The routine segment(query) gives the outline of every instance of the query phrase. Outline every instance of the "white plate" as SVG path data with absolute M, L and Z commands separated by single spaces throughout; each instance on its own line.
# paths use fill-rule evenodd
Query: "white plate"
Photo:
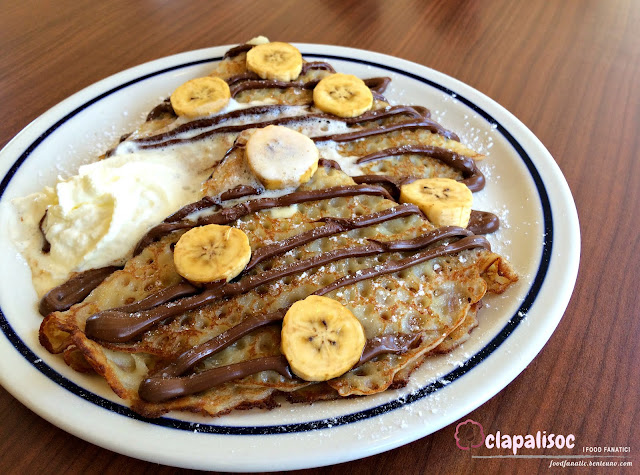
M 492 100 L 463 83 L 421 65 L 385 55 L 342 47 L 298 44 L 303 56 L 311 60 L 327 59 L 338 70 L 363 77 L 390 76 L 393 80 L 386 94 L 390 102 L 428 106 L 437 120 L 460 134 L 462 140 L 489 156 L 480 166 L 489 179 L 486 189 L 474 195 L 475 208 L 496 212 L 504 221 L 501 231 L 490 237 L 495 250 L 509 257 L 521 280 L 501 296 L 488 296 L 472 339 L 449 355 L 431 359 L 416 372 L 407 388 L 364 398 L 307 405 L 285 405 L 272 411 L 242 411 L 214 419 L 174 413 L 152 421 L 141 418 L 125 407 L 100 378 L 77 374 L 36 342 L 40 320 L 28 268 L 8 239 L 9 200 L 38 190 L 55 181 L 57 174 L 72 174 L 79 165 L 105 151 L 120 135 L 133 127 L 162 98 L 187 79 L 206 74 L 229 47 L 219 47 L 180 54 L 134 67 L 82 90 L 42 115 L 10 142 L 0 154 L 0 292 L 0 383 L 30 409 L 68 432 L 113 451 L 146 460 L 180 467 L 226 471 L 285 470 L 333 464 L 382 452 L 430 434 L 466 415 L 501 390 L 529 364 L 554 331 L 569 301 L 578 270 L 580 241 L 577 215 L 570 191 L 557 165 L 539 140 L 516 118 Z

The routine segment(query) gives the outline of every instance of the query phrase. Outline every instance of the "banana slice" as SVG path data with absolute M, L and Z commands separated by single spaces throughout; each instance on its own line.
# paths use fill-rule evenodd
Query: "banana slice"
M 455 180 L 444 178 L 430 178 L 417 180 L 401 187 L 400 201 L 416 204 L 425 214 L 431 223 L 439 227 L 444 226 L 459 226 L 464 228 L 468 225 L 473 200 L 472 193 L 466 185 Z
M 301 301 L 295 302 L 286 313 L 283 321 L 281 339 L 281 348 L 294 374 L 307 381 L 326 381 L 346 373 L 359 361 L 366 342 L 364 330 L 358 319 L 345 307 L 331 298 L 312 295 Z
M 174 262 L 177 272 L 189 281 L 203 283 L 225 279 L 229 281 L 239 274 L 245 268 L 251 257 L 251 250 L 247 236 L 242 230 L 232 227 L 213 224 L 191 229 L 181 236 L 174 249 Z
M 371 91 L 361 79 L 353 75 L 336 73 L 322 79 L 315 87 L 313 91 L 313 99 L 317 108 L 340 117 L 354 117 L 360 115 L 371 108 L 373 104 L 373 96 Z
M 308 181 L 318 168 L 319 152 L 315 144 L 310 138 L 303 134 L 283 126 L 270 125 L 264 128 L 256 130 L 247 140 L 245 151 L 249 167 L 267 189 L 275 189 L 299 185 Z
M 208 115 L 217 112 L 225 107 L 228 103 L 231 96 L 228 84 L 221 78 L 211 76 L 198 78 L 188 81 L 177 88 L 172 94 L 170 98 L 171 104 L 174 110 L 178 115 L 193 118 Z
M 281 42 L 270 42 L 272 43 L 259 44 L 247 52 L 246 59 L 247 68 L 257 74 L 264 79 L 270 79 L 284 81 L 291 81 L 297 78 L 300 74 L 302 67 L 302 57 L 300 51 L 290 44 Z

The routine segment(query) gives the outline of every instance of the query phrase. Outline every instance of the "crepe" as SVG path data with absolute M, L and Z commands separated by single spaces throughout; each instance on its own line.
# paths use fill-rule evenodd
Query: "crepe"
M 468 338 L 485 293 L 501 293 L 518 278 L 506 260 L 488 249 L 482 239 L 457 232 L 411 250 L 387 249 L 383 244 L 418 239 L 439 233 L 416 207 L 396 202 L 399 185 L 417 177 L 441 176 L 474 181 L 480 176 L 473 160 L 483 157 L 460 143 L 456 135 L 432 121 L 423 106 L 391 108 L 378 90 L 372 111 L 348 121 L 310 108 L 312 87 L 271 87 L 269 82 L 237 93 L 234 100 L 251 106 L 197 121 L 177 120 L 166 102 L 152 111 L 147 122 L 113 150 L 131 147 L 159 149 L 188 146 L 190 153 L 210 155 L 211 176 L 202 187 L 205 200 L 175 215 L 149 233 L 123 268 L 112 273 L 86 297 L 68 310 L 48 313 L 40 329 L 40 342 L 52 353 L 61 354 L 76 371 L 96 371 L 133 410 L 151 418 L 176 409 L 216 416 L 237 409 L 274 407 L 282 393 L 295 402 L 368 395 L 406 384 L 412 371 L 434 352 L 447 352 Z M 295 302 L 332 285 L 324 294 L 346 306 L 362 324 L 368 341 L 395 337 L 408 344 L 402 351 L 384 353 L 327 382 L 313 383 L 270 369 L 219 384 L 194 393 L 156 402 L 140 397 L 140 384 L 151 375 L 157 375 L 191 349 L 211 342 L 243 322 L 284 311 Z M 185 282 L 173 265 L 173 246 L 189 227 L 220 218 L 231 210 L 240 210 L 227 221 L 247 234 L 253 255 L 283 246 L 303 234 L 341 222 L 346 228 L 271 254 L 228 284 L 195 287 Z M 273 194 L 266 190 L 245 163 L 244 142 L 251 129 L 275 122 L 314 136 L 323 159 L 311 180 L 297 188 Z M 175 289 L 174 298 L 158 306 L 169 309 L 195 296 L 255 281 L 259 283 L 235 295 L 221 295 L 194 309 L 157 320 L 149 329 L 121 342 L 86 336 L 87 319 L 106 310 L 123 307 L 127 318 L 149 310 L 139 301 Z M 275 319 L 193 364 L 182 377 L 237 363 L 281 356 L 279 319 Z M 237 86 L 256 80 L 244 67 L 244 51 L 221 62 L 214 73 Z M 333 70 L 324 62 L 304 71 L 295 84 L 310 84 Z M 253 203 L 278 202 L 309 192 L 316 198 L 255 211 Z M 340 255 L 345 249 L 383 247 L 366 255 Z M 389 154 L 358 165 L 356 160 L 382 150 Z M 353 222 L 374 216 L 375 224 L 353 226 Z M 472 242 L 470 249 L 456 250 L 456 242 Z M 386 272 L 397 263 L 407 263 L 401 271 Z M 365 137 L 349 138 L 349 134 L 369 131 Z M 396 154 L 392 149 L 404 146 L 409 153 Z M 284 275 L 306 262 L 307 268 Z M 412 263 L 418 256 L 425 256 L 422 262 Z M 427 258 L 438 250 L 440 257 Z M 323 256 L 335 256 L 322 262 Z

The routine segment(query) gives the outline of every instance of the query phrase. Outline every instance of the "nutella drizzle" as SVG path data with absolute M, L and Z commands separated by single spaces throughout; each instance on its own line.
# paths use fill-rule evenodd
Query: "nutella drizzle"
M 178 397 L 185 396 L 206 390 L 228 381 L 245 377 L 263 371 L 275 371 L 289 379 L 295 379 L 290 369 L 286 359 L 283 355 L 258 358 L 238 363 L 218 367 L 186 376 L 179 375 L 212 353 L 204 351 L 200 358 L 192 358 L 192 363 L 182 372 L 178 372 L 175 367 L 163 368 L 157 373 L 143 380 L 139 387 L 139 395 L 144 401 L 159 403 Z M 379 355 L 388 353 L 403 354 L 418 344 L 421 338 L 420 334 L 400 334 L 396 335 L 386 335 L 367 340 L 362 355 L 354 368 L 363 364 Z M 181 360 L 191 350 L 177 358 Z M 279 316 L 281 320 L 284 316 L 284 311 Z M 181 369 L 187 365 L 183 361 Z
M 200 200 L 187 204 L 171 215 L 164 219 L 163 223 L 171 223 L 179 221 L 185 218 L 189 215 L 197 211 L 210 208 L 215 208 L 220 209 L 220 205 L 219 201 L 215 197 L 209 196 L 205 196 Z
M 347 196 L 366 195 L 382 196 L 391 200 L 389 193 L 383 187 L 368 185 L 347 185 L 317 190 L 297 191 L 283 196 L 272 198 L 260 198 L 243 202 L 231 207 L 223 209 L 217 213 L 201 218 L 196 221 L 183 220 L 174 222 L 162 223 L 148 231 L 138 244 L 134 252 L 134 256 L 140 253 L 146 246 L 160 238 L 176 230 L 189 229 L 199 226 L 210 224 L 226 225 L 245 216 L 259 211 L 277 207 L 283 207 L 308 202 Z
M 223 59 L 231 58 L 240 55 L 240 54 L 248 51 L 254 47 L 256 45 L 246 44 L 240 44 L 230 49 L 224 54 Z
M 286 378 L 293 379 L 293 375 L 290 371 L 287 360 L 283 355 L 254 359 L 219 367 L 182 377 L 162 378 L 146 378 L 139 387 L 139 396 L 144 400 L 150 402 L 161 402 L 178 397 L 203 391 L 220 384 L 262 371 L 271 370 L 276 371 Z
M 39 306 L 39 312 L 44 316 L 57 311 L 63 311 L 68 309 L 74 304 L 83 300 L 107 277 L 115 271 L 122 267 L 112 266 L 100 268 L 88 270 L 77 274 L 63 284 L 50 290 L 41 300 Z
M 426 250 L 407 258 L 396 261 L 392 261 L 375 267 L 363 270 L 358 273 L 347 275 L 338 279 L 331 284 L 316 291 L 314 295 L 322 296 L 338 288 L 382 275 L 398 272 L 410 267 L 434 258 L 459 252 L 465 250 L 475 248 L 483 248 L 489 250 L 490 246 L 489 242 L 482 236 L 470 235 L 453 243 Z M 390 244 L 388 250 L 409 250 L 408 241 L 392 241 L 384 244 Z M 437 232 L 448 228 L 439 228 Z
M 147 123 L 149 121 L 156 120 L 165 116 L 174 117 L 178 117 L 174 110 L 170 101 L 170 99 L 165 99 L 164 101 L 152 109 L 147 116 L 146 119 Z M 124 139 L 121 138 L 120 142 L 121 142 L 128 137 L 123 135 Z
M 261 194 L 263 190 L 251 186 L 245 185 L 239 185 L 235 187 L 220 194 L 220 201 L 225 201 L 237 199 L 247 196 L 257 195 Z
M 401 186 L 415 180 L 415 177 L 395 177 L 387 175 L 367 174 L 365 175 L 359 175 L 351 177 L 357 184 L 368 184 L 384 186 L 390 193 L 393 197 L 395 201 L 399 201 Z
M 270 88 L 279 89 L 286 89 L 290 88 L 297 89 L 313 89 L 318 84 L 319 80 L 315 80 L 304 82 L 286 81 L 263 79 L 257 79 L 253 80 L 246 80 L 236 83 L 230 87 L 230 92 L 232 99 L 241 92 L 248 90 L 259 89 L 266 89 Z
M 230 86 L 238 82 L 249 80 L 258 80 L 261 78 L 257 74 L 251 71 L 245 71 L 247 72 L 240 73 L 229 77 L 224 80 Z
M 278 89 L 286 89 L 290 88 L 299 89 L 313 89 L 318 84 L 319 80 L 314 80 L 303 82 L 274 80 L 268 79 L 250 79 L 255 76 L 243 73 L 242 75 L 237 75 L 241 79 L 236 80 L 236 76 L 230 78 L 235 81 L 230 86 L 230 92 L 232 99 L 241 92 L 246 90 L 275 88 Z M 391 80 L 387 77 L 381 77 L 379 78 L 370 78 L 364 80 L 365 85 L 371 89 L 373 94 L 382 95 Z
M 383 211 L 350 219 L 334 218 L 324 218 L 320 220 L 328 224 L 257 249 L 253 254 L 251 260 L 245 268 L 244 272 L 246 272 L 265 259 L 281 255 L 289 250 L 317 239 L 353 229 L 364 227 L 413 214 L 423 214 L 416 206 L 411 204 L 405 204 Z M 135 304 L 118 308 L 119 311 L 134 312 L 146 310 L 174 299 L 180 296 L 185 296 L 195 293 L 197 289 L 185 282 L 175 286 L 164 289 Z
M 334 69 L 329 63 L 320 61 L 313 61 L 309 62 L 304 62 L 302 65 L 300 75 L 304 75 L 310 70 L 325 70 L 330 72 L 335 73 Z M 229 77 L 225 79 L 229 86 L 242 81 L 249 80 L 260 80 L 261 78 L 254 72 L 250 71 L 246 71 Z
M 389 148 L 372 153 L 357 159 L 355 163 L 360 164 L 383 158 L 406 154 L 418 154 L 430 156 L 439 160 L 458 171 L 462 172 L 464 179 L 460 181 L 466 185 L 473 192 L 483 190 L 486 181 L 484 176 L 472 158 L 461 155 L 447 149 L 441 147 L 418 145 L 404 145 L 401 146 Z
M 168 223 L 180 221 L 180 220 L 197 211 L 210 208 L 220 208 L 220 202 L 232 200 L 248 196 L 258 195 L 262 193 L 262 190 L 246 185 L 239 185 L 220 194 L 219 198 L 209 196 L 205 196 L 200 200 L 186 205 L 173 214 L 166 218 L 163 222 Z
M 412 182 L 419 178 L 413 177 L 394 177 L 386 175 L 360 175 L 351 177 L 357 184 L 369 184 L 385 186 L 396 201 L 399 201 L 401 186 Z M 500 223 L 498 216 L 492 213 L 484 211 L 472 210 L 467 228 L 475 234 L 489 234 L 498 230 Z M 335 161 L 335 165 L 329 164 L 324 166 L 340 167 Z
M 325 70 L 334 73 L 336 72 L 334 68 L 329 63 L 321 61 L 311 61 L 309 62 L 304 62 L 301 71 L 301 75 L 303 75 L 312 69 L 316 69 Z
M 48 213 L 48 209 L 46 209 L 43 215 L 39 221 L 38 228 L 42 237 L 43 241 L 42 247 L 41 248 L 41 252 L 45 254 L 49 253 L 51 249 L 51 245 L 46 236 L 46 234 L 44 230 L 43 225 Z
M 213 338 L 182 353 L 176 359 L 166 366 L 162 367 L 154 372 L 152 376 L 172 377 L 179 376 L 190 370 L 194 366 L 209 356 L 227 347 L 246 335 L 257 329 L 272 323 L 282 321 L 288 309 L 282 309 L 277 311 L 264 314 L 257 314 L 249 316 L 239 323 Z
M 386 77 L 376 77 L 374 78 L 370 78 L 364 80 L 365 85 L 371 89 L 373 93 L 378 94 L 383 94 L 390 83 L 392 78 Z
M 454 133 L 445 129 L 439 124 L 432 120 L 424 118 L 416 121 L 409 121 L 381 126 L 372 128 L 358 130 L 353 132 L 334 134 L 323 136 L 310 137 L 316 142 L 323 142 L 327 141 L 344 142 L 351 141 L 370 136 L 383 134 L 399 130 L 411 130 L 423 128 L 447 138 L 459 141 L 458 136 Z
M 318 165 L 325 168 L 330 168 L 342 171 L 342 169 L 337 161 L 329 159 L 321 158 L 318 161 Z
M 456 242 L 425 250 L 407 258 L 382 264 L 336 280 L 331 284 L 316 291 L 314 295 L 322 295 L 343 286 L 378 276 L 399 271 L 430 259 L 476 247 L 490 248 L 488 241 L 480 236 L 474 236 L 470 231 L 457 227 L 443 227 L 412 239 L 387 241 L 369 240 L 369 244 L 349 247 L 328 251 L 307 259 L 301 260 L 232 282 L 206 289 L 201 293 L 157 306 L 151 309 L 132 313 L 117 308 L 96 313 L 87 319 L 85 333 L 89 338 L 118 343 L 128 341 L 143 333 L 160 321 L 198 308 L 220 298 L 226 298 L 245 293 L 260 286 L 288 276 L 330 263 L 334 261 L 352 257 L 364 257 L 386 252 L 420 250 L 441 239 L 459 237 L 464 237 Z
M 416 205 L 410 204 L 404 204 L 393 208 L 367 215 L 360 216 L 348 219 L 344 218 L 336 218 L 330 217 L 322 218 L 317 221 L 327 223 L 323 226 L 317 227 L 308 231 L 292 236 L 286 239 L 262 246 L 254 251 L 249 262 L 244 271 L 248 271 L 264 260 L 283 254 L 292 249 L 321 238 L 330 236 L 351 230 L 378 224 L 386 221 L 414 214 L 422 215 L 421 211 Z
M 139 301 L 119 307 L 120 310 L 128 312 L 137 312 L 150 309 L 178 298 L 194 294 L 198 289 L 190 283 L 186 281 L 180 283 L 163 289 Z M 208 285 L 211 287 L 221 284 L 223 282 L 218 281 Z
M 499 217 L 492 213 L 483 211 L 472 210 L 471 213 L 469 222 L 466 228 L 477 235 L 481 235 L 493 233 L 499 229 L 500 223 Z
M 290 106 L 276 105 L 264 105 L 241 109 L 209 118 L 196 120 L 186 123 L 166 132 L 150 136 L 133 139 L 132 143 L 137 143 L 142 149 L 157 148 L 184 143 L 194 142 L 216 134 L 241 132 L 248 129 L 264 127 L 270 125 L 279 125 L 317 119 L 322 119 L 340 121 L 350 125 L 373 121 L 399 114 L 407 114 L 421 121 L 427 122 L 435 129 L 438 124 L 429 120 L 430 110 L 420 106 L 391 106 L 381 109 L 368 111 L 356 117 L 348 118 L 343 118 L 324 113 L 313 113 L 305 115 L 283 117 L 271 120 L 232 126 L 219 127 L 185 139 L 175 138 L 182 133 L 209 127 L 223 123 L 231 119 L 276 112 Z M 443 132 L 452 133 L 440 127 Z
M 356 366 L 362 365 L 366 362 L 371 360 L 381 354 L 389 354 L 387 353 L 401 354 L 416 346 L 422 338 L 418 332 L 413 334 L 392 334 L 380 336 L 367 340 L 365 347 L 359 361 Z
M 194 120 L 181 125 L 167 132 L 154 135 L 148 137 L 144 137 L 133 139 L 132 142 L 139 143 L 146 143 L 165 140 L 185 132 L 188 132 L 196 129 L 208 127 L 220 124 L 228 120 L 253 115 L 259 115 L 271 112 L 276 112 L 290 106 L 280 105 L 264 105 L 260 106 L 255 106 L 236 110 L 223 114 L 201 119 Z
M 253 331 L 269 324 L 282 321 L 288 308 L 265 314 L 251 315 L 238 324 L 213 338 L 182 353 L 171 363 L 156 370 L 151 376 L 164 378 L 180 376 L 211 355 L 227 347 Z M 368 340 L 361 357 L 358 365 L 370 360 L 382 353 L 397 352 L 404 352 L 415 344 L 419 336 L 417 333 L 409 335 L 387 335 Z

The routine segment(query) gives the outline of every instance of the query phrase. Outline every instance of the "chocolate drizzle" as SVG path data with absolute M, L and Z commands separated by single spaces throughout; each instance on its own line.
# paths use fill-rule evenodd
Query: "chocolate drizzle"
M 439 124 L 432 120 L 424 118 L 416 121 L 409 121 L 381 126 L 372 128 L 362 129 L 351 132 L 322 136 L 310 137 L 316 142 L 323 142 L 327 141 L 344 142 L 351 141 L 371 136 L 383 134 L 399 130 L 403 130 L 426 129 L 432 132 L 454 140 L 459 141 L 458 136 L 454 133 L 445 129 Z
M 361 175 L 353 176 L 352 179 L 358 184 L 367 184 L 384 186 L 390 193 L 396 201 L 399 201 L 401 186 L 413 181 L 417 178 L 411 177 L 394 177 L 387 175 L 367 174 L 365 175 Z
M 139 301 L 120 307 L 119 310 L 127 312 L 137 312 L 147 310 L 185 296 L 194 294 L 198 289 L 187 281 L 182 282 L 177 284 L 163 289 Z M 222 284 L 221 280 L 213 283 L 209 284 L 210 288 Z
M 188 204 L 184 206 L 174 213 L 168 217 L 162 222 L 166 223 L 170 223 L 177 222 L 183 219 L 189 215 L 197 211 L 210 208 L 220 208 L 220 202 L 216 198 L 209 196 L 204 196 L 201 200 Z
M 366 174 L 362 175 L 351 176 L 355 183 L 360 184 L 367 184 L 384 186 L 391 195 L 395 201 L 399 200 L 402 186 L 410 183 L 421 178 L 413 176 L 400 176 L 396 177 L 388 175 L 378 174 Z M 471 222 L 475 230 L 474 234 L 487 234 L 495 232 L 499 229 L 499 220 L 497 216 L 489 212 L 472 210 Z M 460 181 L 472 187 L 471 191 L 480 191 L 480 186 L 484 187 L 486 179 L 482 178 L 473 177 L 474 174 L 480 173 L 474 163 L 472 165 L 475 171 L 471 172 L 474 182 L 463 180 Z M 331 168 L 342 171 L 342 169 L 337 161 L 328 159 L 319 159 L 319 165 L 324 167 Z M 467 168 L 461 166 L 459 170 L 468 173 L 471 167 Z M 466 161 L 468 157 L 460 156 Z M 449 150 L 443 149 L 444 154 Z M 385 153 L 383 156 L 389 155 Z
M 477 235 L 489 234 L 498 230 L 500 225 L 500 220 L 495 214 L 483 211 L 472 210 L 471 213 L 469 222 L 466 228 Z
M 254 115 L 260 115 L 268 113 L 275 113 L 291 106 L 279 105 L 262 105 L 236 110 L 223 114 L 201 119 L 194 120 L 181 125 L 167 132 L 162 133 L 150 136 L 133 139 L 132 142 L 142 144 L 162 141 L 176 136 L 183 133 L 220 124 L 228 120 Z
M 172 377 L 179 376 L 190 370 L 194 366 L 209 356 L 227 347 L 246 335 L 257 329 L 272 323 L 282 321 L 286 313 L 287 308 L 270 313 L 253 315 L 244 319 L 243 321 L 204 343 L 196 346 L 179 355 L 174 361 L 154 372 L 153 376 Z
M 198 201 L 186 205 L 168 217 L 162 222 L 166 223 L 170 223 L 179 221 L 185 218 L 189 215 L 197 211 L 210 208 L 220 208 L 220 202 L 232 200 L 247 196 L 258 195 L 264 191 L 247 185 L 239 185 L 220 194 L 219 198 L 207 196 Z
M 347 275 L 335 281 L 331 284 L 316 291 L 313 294 L 321 296 L 339 288 L 382 275 L 398 272 L 410 267 L 434 258 L 456 253 L 467 249 L 478 248 L 490 249 L 490 245 L 486 239 L 481 236 L 470 235 L 453 243 L 426 250 L 407 258 L 396 261 L 388 262 L 382 265 L 360 271 L 354 274 Z M 413 248 L 406 241 L 391 241 L 386 249 L 391 250 L 409 250 Z M 451 228 L 440 228 L 435 232 L 447 230 Z
M 246 44 L 240 44 L 240 45 L 233 47 L 226 52 L 225 53 L 223 57 L 223 59 L 231 58 L 240 55 L 240 54 L 248 51 L 254 47 L 256 45 Z
M 371 89 L 373 93 L 378 94 L 383 94 L 391 81 L 390 77 L 377 77 L 373 78 L 369 78 L 364 80 L 365 85 Z
M 276 113 L 288 107 L 302 107 L 300 106 L 266 105 L 241 109 L 209 118 L 195 120 L 179 126 L 169 131 L 147 137 L 136 138 L 130 141 L 137 144 L 142 149 L 150 149 L 182 144 L 202 140 L 214 135 L 228 133 L 239 133 L 250 128 L 261 128 L 270 125 L 282 125 L 313 120 L 329 120 L 340 121 L 350 125 L 359 124 L 382 119 L 388 117 L 401 114 L 407 114 L 429 125 L 434 130 L 441 130 L 448 134 L 452 134 L 428 118 L 430 113 L 426 108 L 419 106 L 391 106 L 381 109 L 368 111 L 356 117 L 344 118 L 324 113 L 315 113 L 276 118 L 272 120 L 219 127 L 205 131 L 188 138 L 177 138 L 180 134 L 219 125 L 231 119 L 236 119 L 253 115 L 260 115 L 270 113 Z
M 215 368 L 183 377 L 163 378 L 148 378 L 144 380 L 139 389 L 141 399 L 151 402 L 161 402 L 178 397 L 196 393 L 209 389 L 214 386 L 252 374 L 263 371 L 270 370 L 276 371 L 286 378 L 294 379 L 290 371 L 287 360 L 283 355 L 276 356 L 254 359 Z
M 231 97 L 235 97 L 239 93 L 245 90 L 275 88 L 281 89 L 292 88 L 311 89 L 315 87 L 320 80 L 314 80 L 305 82 L 287 81 L 277 81 L 264 79 L 251 70 L 228 77 L 226 80 L 231 90 Z M 313 69 L 322 69 L 335 73 L 335 71 L 329 63 L 318 61 L 312 62 L 304 62 L 301 68 L 301 76 Z M 377 79 L 372 82 L 372 87 L 376 88 L 376 91 L 384 86 L 386 88 L 387 83 L 384 83 L 384 79 L 390 79 L 388 78 Z
M 308 259 L 302 260 L 255 275 L 211 289 L 207 289 L 201 293 L 164 305 L 157 306 L 149 310 L 132 313 L 116 309 L 106 310 L 93 315 L 87 319 L 85 333 L 89 338 L 113 342 L 127 342 L 148 330 L 158 322 L 201 307 L 220 298 L 226 298 L 245 293 L 260 286 L 290 275 L 296 274 L 341 259 L 352 257 L 363 257 L 377 254 L 385 250 L 382 244 L 375 243 L 366 245 L 329 251 Z
M 334 73 L 336 72 L 334 68 L 329 63 L 321 61 L 311 61 L 309 62 L 304 62 L 301 69 L 301 75 L 306 74 L 309 70 L 316 69 L 325 70 Z
M 161 305 L 148 310 L 131 313 L 121 308 L 102 311 L 87 318 L 85 333 L 89 338 L 114 342 L 126 342 L 148 330 L 158 322 L 201 307 L 220 298 L 226 298 L 245 293 L 258 287 L 276 280 L 342 259 L 364 257 L 392 251 L 413 251 L 425 248 L 439 240 L 447 238 L 464 237 L 457 242 L 425 250 L 407 258 L 382 264 L 339 279 L 327 286 L 317 290 L 314 294 L 323 295 L 340 287 L 378 276 L 399 271 L 430 259 L 476 247 L 490 248 L 489 243 L 482 236 L 473 236 L 470 231 L 456 227 L 443 227 L 412 239 L 383 242 L 369 239 L 369 244 L 344 248 L 328 251 L 307 259 L 301 260 L 254 275 L 207 289 L 200 293 Z
M 240 73 L 229 77 L 224 80 L 230 86 L 236 83 L 247 80 L 259 80 L 260 78 L 256 73 L 249 71 L 245 71 L 247 72 Z
M 322 167 L 335 169 L 341 171 L 343 171 L 342 170 L 338 162 L 334 160 L 328 159 L 320 158 L 318 162 L 318 165 Z
M 220 201 L 225 201 L 237 199 L 248 196 L 257 195 L 261 194 L 263 190 L 255 188 L 251 186 L 245 185 L 239 185 L 235 187 L 220 194 Z
M 107 277 L 115 271 L 122 267 L 112 266 L 100 268 L 88 270 L 77 274 L 63 284 L 50 290 L 41 300 L 39 306 L 39 312 L 44 316 L 56 311 L 63 311 L 68 309 L 74 304 L 83 300 Z
M 248 72 L 231 78 L 230 91 L 232 99 L 241 92 L 254 89 L 271 89 L 269 88 L 284 89 L 292 88 L 297 89 L 313 89 L 318 84 L 319 80 L 312 80 L 304 82 L 274 80 L 268 79 L 253 79 L 256 77 Z M 378 95 L 382 94 L 390 82 L 390 78 L 386 77 L 370 78 L 364 80 L 365 85 L 371 89 L 373 93 Z
M 262 210 L 293 205 L 313 201 L 342 197 L 361 195 L 367 195 L 382 196 L 388 199 L 392 198 L 383 187 L 369 185 L 347 185 L 317 190 L 299 191 L 275 198 L 261 198 L 250 200 L 222 210 L 217 213 L 201 218 L 194 222 L 185 220 L 173 222 L 164 222 L 148 231 L 138 244 L 133 255 L 139 254 L 146 246 L 160 238 L 176 230 L 186 229 L 209 224 L 216 224 L 225 225 L 233 222 L 242 217 Z
M 257 249 L 254 253 L 244 272 L 248 271 L 260 262 L 266 259 L 281 255 L 294 248 L 317 239 L 353 229 L 369 226 L 393 219 L 413 214 L 421 214 L 420 210 L 413 204 L 404 204 L 399 206 L 375 213 L 350 219 L 330 218 L 323 218 L 325 225 Z M 179 296 L 185 296 L 196 292 L 196 288 L 185 282 L 176 286 L 164 289 L 141 302 L 139 307 L 126 306 L 115 309 L 119 311 L 134 312 L 148 309 L 171 300 Z M 169 290 L 180 286 L 180 290 Z M 175 296 L 170 298 L 171 292 L 175 292 Z
M 315 80 L 304 82 L 286 81 L 263 79 L 251 79 L 235 83 L 235 84 L 230 87 L 231 97 L 233 98 L 239 93 L 247 90 L 260 89 L 286 89 L 290 88 L 297 89 L 313 89 L 319 81 Z
M 361 365 L 382 354 L 394 353 L 395 354 L 401 354 L 416 346 L 421 341 L 421 336 L 418 332 L 414 334 L 393 334 L 380 336 L 367 340 L 365 347 L 357 366 Z
M 178 116 L 175 112 L 169 99 L 165 99 L 164 101 L 152 109 L 146 117 L 146 122 L 151 121 L 166 117 L 171 117 L 175 118 Z M 127 138 L 125 135 L 124 139 L 121 138 L 120 142 Z
M 50 312 L 67 310 L 73 305 L 82 301 L 112 273 L 123 268 L 116 265 L 97 269 L 93 269 L 79 273 L 65 283 L 50 290 L 41 300 L 39 307 L 39 312 L 46 317 Z M 148 309 L 167 302 L 194 293 L 197 289 L 188 282 L 184 282 L 161 290 L 140 301 L 120 307 L 123 311 L 134 312 Z
M 464 179 L 460 181 L 466 185 L 472 191 L 479 191 L 483 189 L 486 181 L 484 176 L 472 158 L 461 155 L 447 149 L 441 147 L 418 145 L 405 145 L 401 146 L 389 148 L 375 152 L 359 158 L 355 163 L 360 164 L 388 157 L 406 154 L 417 154 L 430 156 L 439 160 L 458 171 L 462 172 Z
M 43 225 L 48 213 L 48 209 L 46 209 L 43 215 L 39 221 L 38 228 L 43 240 L 43 243 L 41 248 L 41 252 L 45 254 L 49 253 L 51 249 L 51 245 L 46 236 L 46 234 L 44 230 Z
M 162 368 L 158 372 L 142 381 L 139 387 L 139 395 L 144 401 L 157 403 L 203 391 L 232 380 L 242 378 L 263 371 L 275 371 L 289 379 L 295 379 L 284 356 L 273 356 L 253 359 L 239 363 L 217 367 L 187 376 L 179 376 L 217 350 L 211 351 L 208 342 L 179 356 L 177 360 L 168 367 Z M 420 334 L 394 334 L 368 339 L 360 359 L 354 367 L 359 366 L 382 354 L 394 353 L 401 354 L 406 352 L 417 345 L 421 338 Z M 281 320 L 284 316 L 284 311 L 268 315 L 278 318 L 271 321 Z M 238 325 L 248 322 L 253 322 L 253 316 Z M 261 320 L 255 328 L 262 326 Z
M 381 223 L 390 220 L 413 214 L 423 215 L 418 207 L 412 204 L 404 204 L 399 206 L 375 213 L 370 214 L 349 219 L 328 217 L 318 220 L 327 224 L 277 242 L 260 247 L 252 254 L 251 259 L 245 268 L 245 272 L 248 271 L 264 260 L 283 254 L 290 250 L 315 240 L 348 231 Z

